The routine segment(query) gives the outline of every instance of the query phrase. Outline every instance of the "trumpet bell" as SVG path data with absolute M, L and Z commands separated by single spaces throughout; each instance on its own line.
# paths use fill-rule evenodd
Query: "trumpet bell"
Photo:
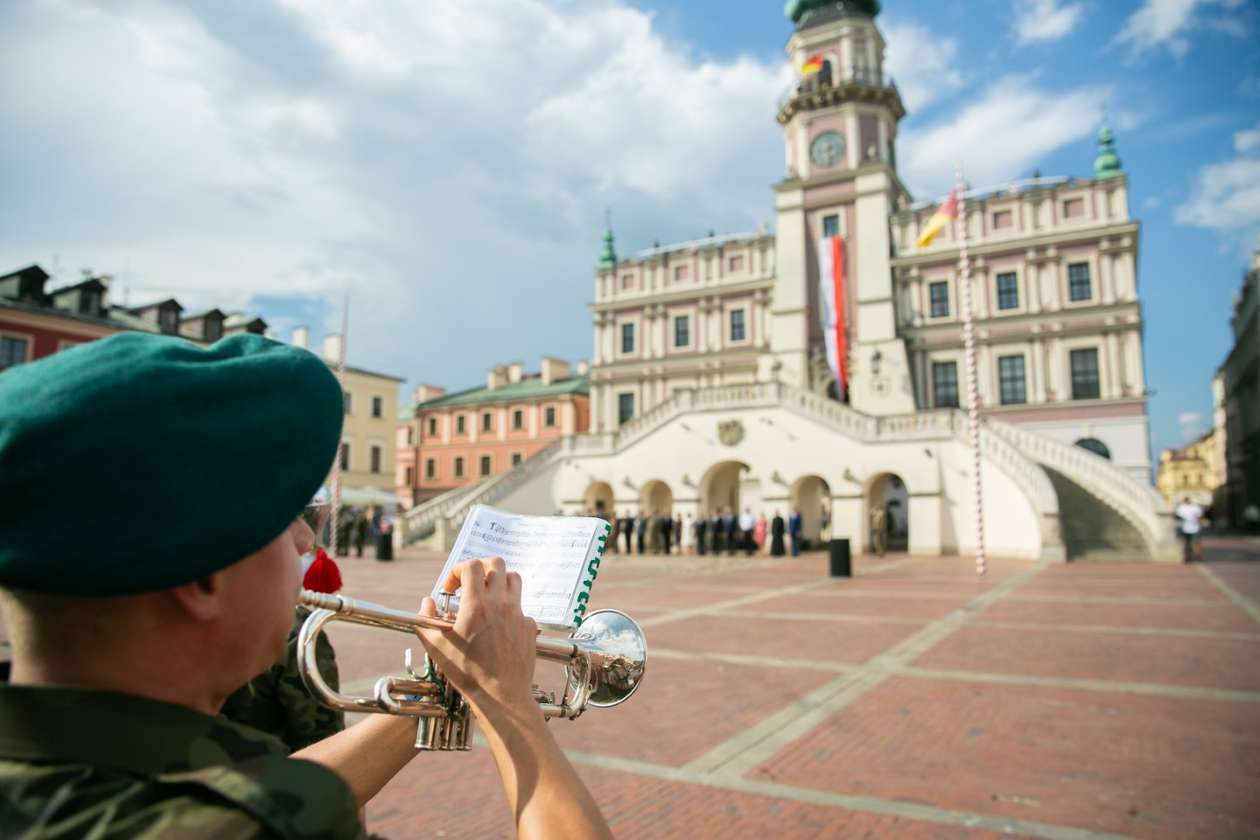
M 637 622 L 624 613 L 612 608 L 592 612 L 584 618 L 581 625 L 571 638 L 588 655 L 590 662 L 587 704 L 599 708 L 611 707 L 622 703 L 636 692 L 642 682 L 645 671 L 647 654 L 645 637 Z M 569 669 L 569 689 L 575 693 L 580 689 L 581 669 Z

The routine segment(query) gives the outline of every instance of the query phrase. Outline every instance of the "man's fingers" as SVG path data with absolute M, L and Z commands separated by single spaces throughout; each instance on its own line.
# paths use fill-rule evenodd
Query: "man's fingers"
M 484 566 L 481 560 L 475 559 L 458 564 L 454 567 L 443 585 L 443 590 L 447 592 L 455 592 L 463 587 L 466 593 L 474 578 L 479 588 L 484 588 L 484 579 L 485 573 Z
M 505 577 L 506 588 L 509 600 L 515 606 L 520 607 L 522 600 L 523 583 L 520 575 L 515 572 L 508 572 Z
M 432 598 L 426 596 L 422 600 L 421 607 L 419 613 L 421 616 L 428 617 L 436 617 L 437 615 L 436 606 Z
M 487 592 L 493 596 L 500 595 L 504 592 L 506 569 L 505 561 L 500 557 L 490 557 L 485 559 L 486 573 L 485 581 Z

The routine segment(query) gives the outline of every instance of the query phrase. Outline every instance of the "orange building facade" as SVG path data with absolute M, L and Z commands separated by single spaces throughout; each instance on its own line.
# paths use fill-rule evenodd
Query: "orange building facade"
M 448 394 L 441 388 L 424 384 L 417 389 L 414 410 L 396 430 L 396 485 L 401 505 L 408 508 L 449 490 L 472 484 L 510 470 L 558 438 L 586 432 L 590 428 L 589 381 L 584 362 L 573 373 L 563 360 L 544 357 L 539 373 L 525 373 L 520 364 L 500 365 L 488 371 L 486 386 Z

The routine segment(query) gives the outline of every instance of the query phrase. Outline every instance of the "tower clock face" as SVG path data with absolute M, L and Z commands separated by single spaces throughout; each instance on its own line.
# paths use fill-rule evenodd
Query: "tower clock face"
M 838 163 L 843 156 L 845 148 L 844 138 L 838 133 L 833 131 L 828 131 L 817 136 L 812 142 L 810 152 L 811 159 L 815 165 L 822 167 L 831 167 Z

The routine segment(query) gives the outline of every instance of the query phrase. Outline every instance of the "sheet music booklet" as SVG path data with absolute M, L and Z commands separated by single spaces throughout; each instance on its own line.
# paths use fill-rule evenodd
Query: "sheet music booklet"
M 440 610 L 442 586 L 454 566 L 466 560 L 494 556 L 503 557 L 508 570 L 517 572 L 522 578 L 522 610 L 541 626 L 572 629 L 580 625 L 610 532 L 610 523 L 596 517 L 530 516 L 510 513 L 477 504 L 466 518 L 439 578 L 435 583 L 432 595 Z M 458 594 L 449 600 L 449 609 L 453 612 L 458 609 Z

